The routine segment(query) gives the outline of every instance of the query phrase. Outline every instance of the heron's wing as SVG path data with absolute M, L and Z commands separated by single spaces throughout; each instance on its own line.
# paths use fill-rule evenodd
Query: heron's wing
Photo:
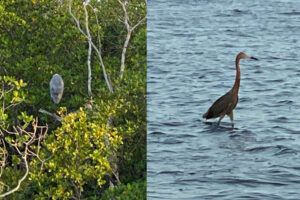
M 50 84 L 59 86 L 63 86 L 64 83 L 62 77 L 60 75 L 56 74 L 54 75 L 53 76 L 50 81 Z
M 235 102 L 234 99 L 234 97 L 231 91 L 229 91 L 224 95 L 222 96 L 213 103 L 213 104 L 203 116 L 203 118 L 207 118 L 206 119 L 219 117 L 220 115 L 225 114 L 227 113 L 228 109 L 230 109 Z
M 56 93 L 62 93 L 64 88 L 64 83 L 62 79 L 59 75 L 55 74 L 57 75 L 54 75 L 50 81 L 50 88 L 51 92 Z

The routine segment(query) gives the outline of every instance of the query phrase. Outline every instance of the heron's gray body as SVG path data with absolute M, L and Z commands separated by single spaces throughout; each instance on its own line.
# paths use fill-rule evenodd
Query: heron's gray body
M 58 104 L 60 101 L 62 97 L 64 88 L 64 83 L 62 78 L 59 74 L 55 74 L 52 77 L 51 81 L 50 79 L 50 93 L 51 97 L 55 104 Z

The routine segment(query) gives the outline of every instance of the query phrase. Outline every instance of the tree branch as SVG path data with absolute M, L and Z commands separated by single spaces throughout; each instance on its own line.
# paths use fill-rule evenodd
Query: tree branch
M 5 193 L 1 194 L 0 193 L 0 198 L 2 198 L 11 194 L 17 191 L 17 189 L 18 191 L 20 187 L 22 182 L 26 179 L 28 175 L 29 169 L 27 158 L 28 154 L 27 153 L 28 147 L 26 146 L 25 154 L 26 155 L 22 156 L 23 162 L 24 160 L 26 170 L 25 173 L 22 178 L 18 180 L 18 183 L 16 187 L 12 189 Z
M 89 4 L 87 5 L 90 6 L 94 13 L 96 21 L 97 26 L 97 30 L 98 44 L 99 45 L 98 49 L 100 54 L 101 54 L 101 40 L 99 28 L 100 27 L 99 22 L 95 9 Z
M 90 39 L 90 43 L 93 48 L 96 52 L 102 68 L 104 77 L 107 84 L 108 88 L 111 93 L 113 93 L 113 90 L 111 82 L 108 79 L 106 71 L 101 54 L 100 52 L 94 43 Z M 80 22 L 79 21 L 72 12 L 72 0 L 70 0 L 69 5 L 69 12 L 70 14 L 73 18 L 74 19 L 78 29 L 89 41 L 89 36 L 84 32 L 80 26 Z
M 40 126 L 38 125 L 38 121 L 37 119 L 31 122 L 31 123 L 33 127 L 33 132 L 29 132 L 25 130 L 24 126 L 21 126 L 13 127 L 15 132 L 10 132 L 6 130 L 4 130 L 7 134 L 12 135 L 21 136 L 25 134 L 29 136 L 29 140 L 28 138 L 24 143 L 23 141 L 21 146 L 25 145 L 25 147 L 19 147 L 18 137 L 17 139 L 16 137 L 16 141 L 10 142 L 11 141 L 6 141 L 8 144 L 15 148 L 18 153 L 21 157 L 24 163 L 25 167 L 25 172 L 23 176 L 19 179 L 17 185 L 12 189 L 10 189 L 7 185 L 2 182 L 0 182 L 0 183 L 8 188 L 8 191 L 4 193 L 0 194 L 0 198 L 6 197 L 7 196 L 19 190 L 23 181 L 26 179 L 29 173 L 29 169 L 28 156 L 33 155 L 37 156 L 38 158 L 38 154 L 36 154 L 31 151 L 30 152 L 30 147 L 34 142 L 42 140 L 46 134 L 48 130 L 47 126 Z M 7 156 L 6 155 L 7 150 L 5 144 L 4 139 L 1 139 L 3 146 L 1 149 L 3 152 L 4 156 L 2 161 L 1 162 L 1 176 L 5 165 Z M 38 133 L 41 135 L 37 138 L 37 131 L 38 129 L 42 130 Z M 38 142 L 38 150 L 39 148 L 40 142 Z M 23 153 L 21 149 L 25 149 L 23 151 Z M 46 130 L 43 129 L 46 128 Z
M 54 113 L 51 113 L 45 110 L 41 109 L 39 109 L 39 112 L 49 115 L 55 118 L 56 120 L 61 121 L 62 119 L 62 118 Z
M 124 23 L 126 27 L 127 31 L 127 33 L 125 41 L 123 45 L 122 53 L 121 58 L 120 76 L 121 80 L 123 78 L 123 74 L 125 69 L 125 60 L 127 48 L 131 37 L 131 35 L 134 29 L 142 23 L 146 18 L 147 17 L 144 17 L 136 24 L 132 27 L 130 26 L 129 21 L 129 17 L 127 12 L 126 5 L 129 2 L 125 1 L 124 3 L 120 0 L 118 0 L 123 10 L 124 14 Z
M 86 9 L 87 4 L 86 3 L 84 4 L 85 18 L 86 33 L 87 33 L 89 47 L 88 48 L 88 57 L 87 61 L 88 67 L 88 93 L 90 97 L 92 95 L 91 86 L 91 59 L 92 47 L 92 43 L 91 45 L 92 40 L 89 29 L 89 18 L 87 8 Z

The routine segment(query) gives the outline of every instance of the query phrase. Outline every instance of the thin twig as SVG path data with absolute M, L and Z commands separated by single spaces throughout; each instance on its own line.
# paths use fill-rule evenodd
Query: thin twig
M 101 39 L 100 34 L 100 30 L 99 26 L 100 28 L 98 17 L 96 12 L 94 8 L 89 4 L 87 5 L 90 6 L 92 9 L 94 13 L 96 21 L 97 27 L 97 31 L 98 45 L 99 45 L 98 49 L 101 55 Z

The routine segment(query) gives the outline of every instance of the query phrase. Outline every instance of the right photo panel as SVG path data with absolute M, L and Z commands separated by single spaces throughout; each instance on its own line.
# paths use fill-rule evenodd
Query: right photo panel
M 260 0 L 247 1 L 231 0 L 227 1 L 195 0 L 180 1 L 176 0 L 148 0 L 147 15 L 147 199 L 152 200 L 158 199 L 241 200 L 255 199 L 270 200 L 293 200 L 300 199 L 300 126 L 300 66 L 299 62 L 300 42 L 300 1 L 290 0 L 258 1 Z

